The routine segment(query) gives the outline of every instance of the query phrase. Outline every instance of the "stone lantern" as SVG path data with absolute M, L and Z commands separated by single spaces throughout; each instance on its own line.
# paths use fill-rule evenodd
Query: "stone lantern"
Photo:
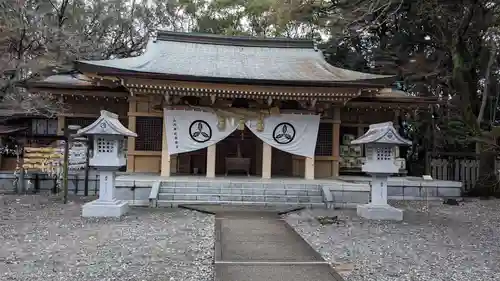
M 371 187 L 371 203 L 357 206 L 357 214 L 362 217 L 369 219 L 380 220 L 403 220 L 403 211 L 399 209 L 389 206 L 387 202 L 388 177 L 399 172 L 400 166 L 396 162 L 396 149 L 401 145 L 411 145 L 411 141 L 404 139 L 397 131 L 394 127 L 392 122 L 385 122 L 387 123 L 372 124 L 364 135 L 351 142 L 353 144 L 363 144 L 365 147 L 366 160 L 362 167 L 362 171 L 372 176 Z
M 87 127 L 78 130 L 77 136 L 92 136 L 93 140 L 93 151 L 89 161 L 89 166 L 95 167 L 99 172 L 100 177 L 99 186 L 99 199 L 88 203 L 83 206 L 82 217 L 119 217 L 126 213 L 128 209 L 128 203 L 115 199 L 115 171 L 126 165 L 125 149 L 125 137 L 137 137 L 137 134 L 131 131 L 122 125 L 118 119 L 118 115 L 104 110 L 102 110 L 101 115 L 97 120 Z

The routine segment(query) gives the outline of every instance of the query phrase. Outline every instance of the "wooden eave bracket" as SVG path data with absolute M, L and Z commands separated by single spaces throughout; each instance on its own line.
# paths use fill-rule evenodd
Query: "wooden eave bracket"
M 374 91 L 374 89 L 359 89 L 357 94 L 356 97 L 373 97 L 377 95 L 379 91 L 379 89 L 378 89 Z
M 164 95 L 163 93 L 164 100 L 167 105 L 171 105 L 172 103 L 171 97 L 170 95 L 165 93 Z
M 352 100 L 361 96 L 364 90 L 367 90 L 365 89 L 360 89 L 358 90 L 356 95 L 353 95 L 349 97 L 345 97 L 343 100 L 342 105 L 345 106 L 346 106 L 348 102 Z
M 84 72 L 82 74 L 90 78 L 97 80 L 102 80 L 100 81 L 106 80 L 116 82 L 121 82 L 121 79 L 117 77 L 111 76 L 102 76 L 95 73 L 88 73 Z
M 273 101 L 272 97 L 269 96 L 267 99 L 267 105 L 270 106 L 272 105 Z
M 310 103 L 310 107 L 308 108 L 313 109 L 314 109 L 316 105 L 317 101 L 316 97 L 315 99 L 312 99 Z

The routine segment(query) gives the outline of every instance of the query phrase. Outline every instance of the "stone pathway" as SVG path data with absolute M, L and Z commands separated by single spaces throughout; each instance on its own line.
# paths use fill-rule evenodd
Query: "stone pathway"
M 215 281 L 302 281 L 306 280 L 323 281 L 339 281 L 343 280 L 319 254 L 314 250 L 283 220 L 274 211 L 261 211 L 260 212 L 223 210 L 216 211 L 215 240 Z

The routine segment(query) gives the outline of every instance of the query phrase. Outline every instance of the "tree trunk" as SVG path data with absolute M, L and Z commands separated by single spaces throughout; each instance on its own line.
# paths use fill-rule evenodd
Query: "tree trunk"
M 479 154 L 479 172 L 478 177 L 473 189 L 471 191 L 471 195 L 483 197 L 498 196 L 498 174 L 496 164 L 496 158 L 497 154 L 496 147 L 496 135 L 492 132 L 486 132 L 488 133 L 480 132 L 487 139 L 482 143 L 476 143 L 476 150 Z M 496 55 L 497 51 L 496 44 L 493 44 L 490 53 L 485 75 L 484 88 L 482 92 L 480 109 L 476 120 L 477 126 L 481 131 L 482 124 L 485 123 L 491 124 L 491 120 L 485 120 L 485 111 L 488 100 L 490 87 L 492 67 L 496 59 Z
M 465 47 L 465 43 L 461 40 L 457 40 L 452 56 L 453 60 L 452 85 L 457 92 L 460 98 L 460 106 L 462 110 L 463 118 L 464 123 L 470 128 L 468 133 L 473 138 L 482 138 L 479 147 L 479 173 L 473 188 L 468 193 L 469 196 L 488 197 L 494 195 L 497 189 L 498 182 L 495 168 L 496 154 L 494 147 L 495 142 L 494 137 L 484 133 L 480 125 L 484 121 L 483 116 L 479 116 L 482 101 L 477 97 L 477 88 L 478 82 L 477 77 L 474 73 L 475 69 L 465 63 L 470 56 Z M 483 98 L 484 96 L 487 92 L 483 92 Z
M 500 197 L 500 193 L 498 187 L 498 176 L 495 163 L 497 154 L 495 149 L 491 145 L 487 144 L 480 144 L 479 162 L 479 173 L 476 181 L 472 190 L 467 194 L 471 196 L 476 196 L 486 198 L 492 196 Z

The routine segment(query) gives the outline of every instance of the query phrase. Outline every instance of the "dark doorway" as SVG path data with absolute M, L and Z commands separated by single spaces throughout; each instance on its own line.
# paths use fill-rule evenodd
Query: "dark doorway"
M 217 144 L 216 168 L 215 172 L 219 175 L 225 175 L 227 171 L 229 175 L 246 175 L 245 169 L 232 169 L 233 167 L 225 167 L 229 157 L 230 158 L 249 159 L 241 161 L 249 161 L 248 171 L 250 175 L 257 175 L 257 165 L 262 165 L 257 160 L 257 144 L 260 140 L 249 130 L 245 126 L 245 131 L 237 130 Z

